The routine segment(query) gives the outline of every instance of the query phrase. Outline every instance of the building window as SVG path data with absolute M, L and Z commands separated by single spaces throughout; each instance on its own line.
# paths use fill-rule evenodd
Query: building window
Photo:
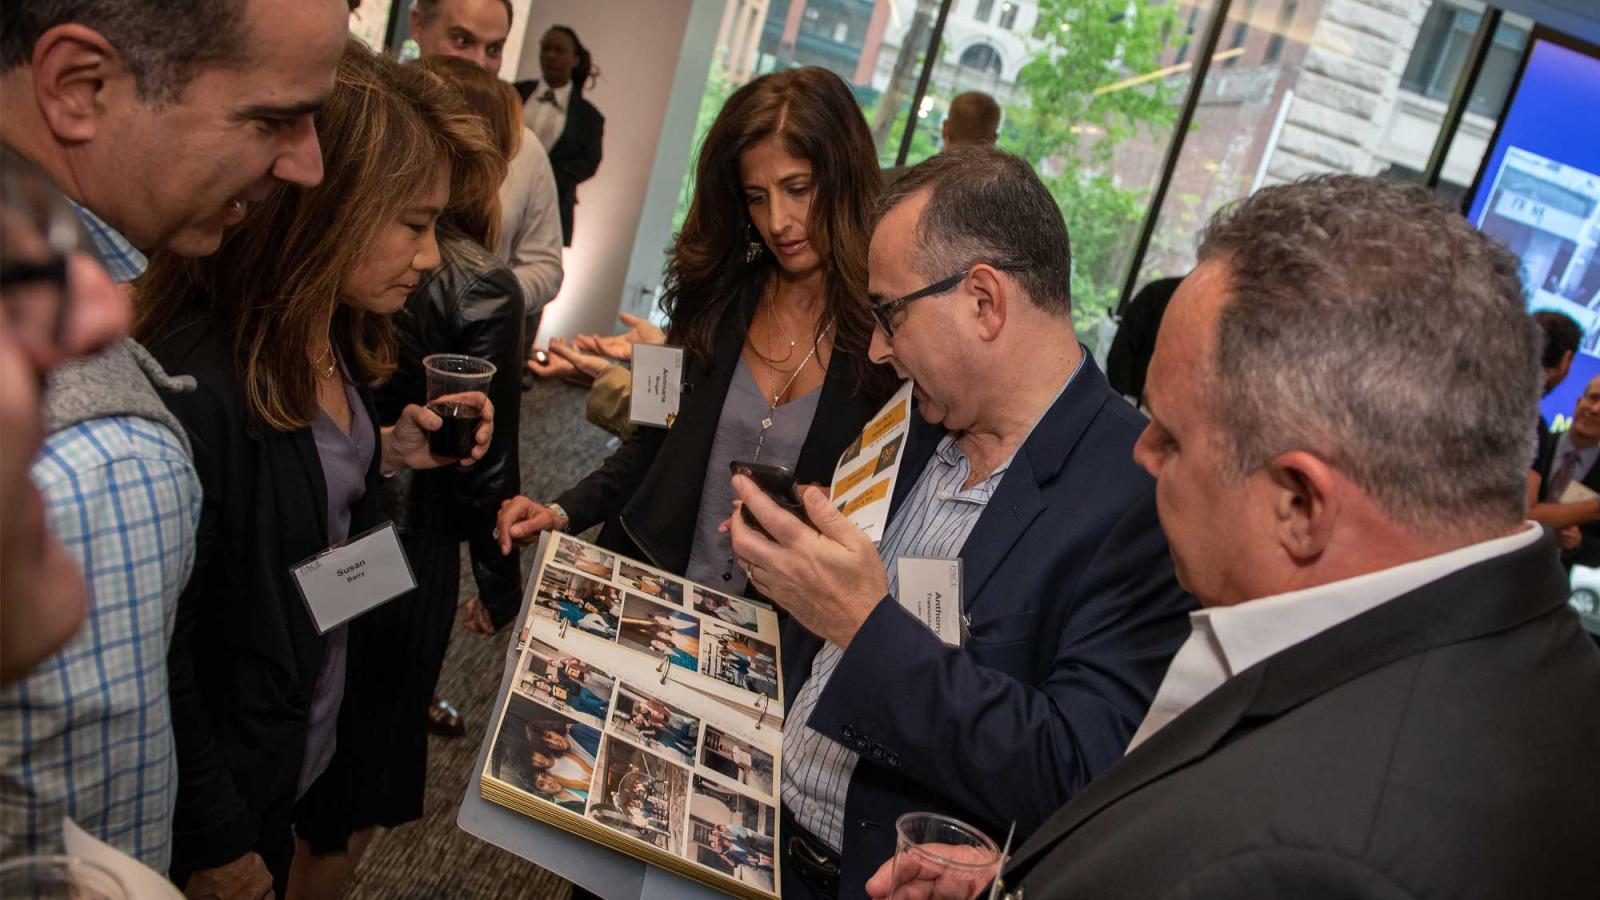
M 1224 61 L 1223 66 L 1229 68 L 1236 66 L 1240 58 L 1243 54 L 1242 50 L 1248 38 L 1250 27 L 1250 21 L 1253 17 L 1255 5 L 1255 0 L 1246 0 L 1240 21 L 1236 24 L 1229 49 L 1237 52 L 1230 54 Z
M 1191 46 L 1194 41 L 1200 10 L 1198 5 L 1191 9 L 1186 26 L 1186 38 L 1178 50 L 1175 62 L 1180 65 L 1186 62 Z
M 1480 14 L 1441 1 L 1430 7 L 1424 19 L 1401 81 L 1403 89 L 1440 101 L 1448 102 L 1467 62 L 1467 55 L 1481 20 Z M 1528 30 L 1503 22 L 1496 32 L 1468 108 L 1471 112 L 1493 118 L 1499 115 L 1528 38 Z
M 978 43 L 966 49 L 960 57 L 959 64 L 962 68 L 986 75 L 999 76 L 1003 68 L 1001 58 L 997 50 L 988 44 Z
M 1013 30 L 1018 11 L 1018 4 L 1014 2 L 1006 2 L 1002 4 L 998 25 L 1002 29 Z
M 974 13 L 974 19 L 981 23 L 987 23 L 992 13 L 993 5 L 993 0 L 977 0 L 976 9 Z
M 1285 0 L 1281 8 L 1278 24 L 1268 44 L 1265 54 L 1265 62 L 1276 62 L 1281 56 L 1282 50 L 1298 10 L 1298 0 Z

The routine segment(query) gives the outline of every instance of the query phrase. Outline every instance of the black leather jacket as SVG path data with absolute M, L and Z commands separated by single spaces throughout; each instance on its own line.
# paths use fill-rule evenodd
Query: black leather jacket
M 423 472 L 403 471 L 385 483 L 384 505 L 403 533 L 424 534 L 444 540 L 469 541 L 481 595 L 497 624 L 514 616 L 520 598 L 515 555 L 502 558 L 491 536 L 500 502 L 520 493 L 519 433 L 523 358 L 523 300 L 514 274 L 485 249 L 465 236 L 439 229 L 440 266 L 428 274 L 407 299 L 404 308 L 393 316 L 398 338 L 398 365 L 393 377 L 376 392 L 380 422 L 391 425 L 407 403 L 424 403 L 427 385 L 421 359 L 432 353 L 462 353 L 487 359 L 498 368 L 488 392 L 495 409 L 495 434 L 485 457 L 471 467 L 452 466 Z

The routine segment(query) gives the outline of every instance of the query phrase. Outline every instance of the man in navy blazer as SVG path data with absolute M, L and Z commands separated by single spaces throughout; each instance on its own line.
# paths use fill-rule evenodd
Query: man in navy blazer
M 822 489 L 807 489 L 804 500 L 815 531 L 762 495 L 747 478 L 734 480 L 739 498 L 774 537 L 770 540 L 732 516 L 734 546 L 757 588 L 791 614 L 783 636 L 787 700 L 783 744 L 783 896 L 861 896 L 866 880 L 895 850 L 895 819 L 909 811 L 944 811 L 1003 841 L 1013 822 L 1020 841 L 1101 770 L 1119 760 L 1188 628 L 1186 615 L 1196 603 L 1180 590 L 1156 515 L 1153 482 L 1131 459 L 1144 418 L 1116 394 L 1073 334 L 1069 303 L 1070 259 L 1065 224 L 1048 191 L 1023 161 L 986 147 L 952 149 L 908 171 L 889 192 L 869 251 L 869 287 L 879 320 L 872 342 L 873 358 L 914 379 L 916 410 L 883 539 L 877 547 L 832 507 Z M 961 647 L 946 644 L 896 600 L 901 563 L 917 557 L 960 558 L 963 570 Z

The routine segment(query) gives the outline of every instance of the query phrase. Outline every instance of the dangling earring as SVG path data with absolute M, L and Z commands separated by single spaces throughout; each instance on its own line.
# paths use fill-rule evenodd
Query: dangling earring
M 765 245 L 760 241 L 752 226 L 747 224 L 747 236 L 749 241 L 745 254 L 745 262 L 749 264 L 753 263 L 759 259 L 765 249 Z

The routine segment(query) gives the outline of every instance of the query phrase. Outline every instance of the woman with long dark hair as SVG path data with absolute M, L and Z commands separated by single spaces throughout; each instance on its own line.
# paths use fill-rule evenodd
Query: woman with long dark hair
M 818 67 L 764 75 L 733 93 L 709 131 L 698 158 L 692 206 L 670 252 L 664 308 L 670 319 L 668 342 L 686 348 L 685 390 L 675 424 L 669 429 L 640 428 L 602 467 L 546 507 L 522 496 L 506 503 L 498 517 L 502 547 L 531 540 L 548 528 L 577 532 L 603 522 L 600 544 L 739 594 L 747 579 L 732 558 L 730 539 L 716 528 L 732 508 L 729 462 L 747 460 L 791 466 L 802 481 L 828 481 L 839 455 L 893 390 L 894 374 L 867 359 L 873 321 L 866 297 L 866 255 L 879 176 L 872 140 L 852 93 L 840 77 Z
M 364 668 L 373 658 L 375 616 L 368 613 L 319 631 L 290 568 L 383 522 L 377 493 L 382 475 L 458 462 L 430 454 L 427 437 L 443 420 L 414 402 L 403 407 L 392 426 L 379 427 L 371 390 L 394 369 L 393 314 L 439 258 L 434 228 L 455 184 L 499 181 L 505 166 L 477 120 L 457 111 L 457 99 L 434 78 L 379 59 L 353 40 L 339 62 L 334 90 L 316 117 L 317 138 L 324 152 L 324 178 L 315 188 L 280 187 L 249 210 L 213 256 L 196 260 L 158 253 L 136 287 L 136 334 L 169 373 L 194 376 L 198 390 L 165 398 L 188 435 L 205 496 L 193 575 L 179 601 L 169 655 L 171 700 L 179 773 L 171 875 L 194 896 L 286 893 L 292 858 L 300 870 L 313 853 L 340 850 L 348 830 L 350 774 L 374 749 L 363 741 L 372 707 Z M 491 437 L 493 408 L 488 404 L 468 465 L 483 456 Z
M 557 185 L 563 244 L 571 246 L 578 184 L 592 177 L 601 163 L 604 117 L 583 95 L 600 75 L 591 55 L 572 28 L 556 24 L 540 39 L 541 78 L 518 82 L 515 86 L 524 103 L 523 118 L 547 151 Z

